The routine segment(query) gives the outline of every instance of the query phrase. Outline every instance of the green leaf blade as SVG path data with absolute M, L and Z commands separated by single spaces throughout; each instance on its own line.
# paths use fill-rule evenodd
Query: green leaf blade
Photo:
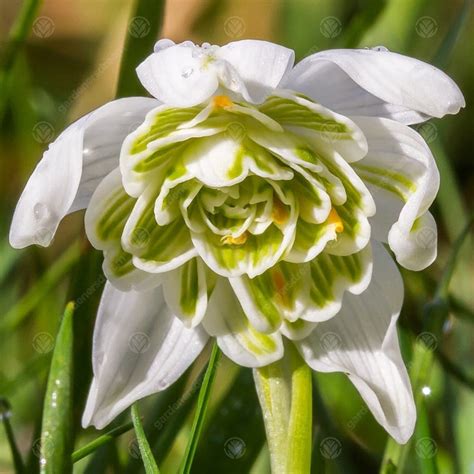
M 66 307 L 57 337 L 50 368 L 44 405 L 41 439 L 40 470 L 42 474 L 60 473 L 65 474 L 72 472 L 72 465 L 71 456 L 73 444 L 72 429 L 72 390 L 73 370 L 72 366 L 73 344 L 73 323 L 74 303 L 69 303 Z
M 145 469 L 146 474 L 159 474 L 159 470 L 154 458 L 143 428 L 139 413 L 137 403 L 132 406 L 131 413 L 134 426 L 141 455 Z

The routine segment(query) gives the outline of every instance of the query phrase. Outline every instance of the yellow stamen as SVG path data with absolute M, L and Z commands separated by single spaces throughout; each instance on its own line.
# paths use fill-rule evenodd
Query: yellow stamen
M 236 237 L 234 237 L 231 235 L 226 235 L 221 238 L 221 243 L 227 245 L 242 245 L 246 243 L 248 236 L 248 234 L 249 233 L 245 232 L 240 235 Z
M 344 228 L 343 222 L 342 221 L 339 215 L 336 210 L 333 207 L 330 212 L 326 221 L 327 224 L 335 224 L 335 233 L 339 233 L 343 232 Z
M 218 95 L 213 98 L 213 106 L 216 108 L 224 108 L 233 105 L 232 101 L 228 96 L 224 95 Z
M 277 196 L 274 196 L 273 202 L 272 217 L 273 221 L 278 224 L 284 224 L 287 220 L 289 216 L 289 212 L 286 206 L 281 202 Z

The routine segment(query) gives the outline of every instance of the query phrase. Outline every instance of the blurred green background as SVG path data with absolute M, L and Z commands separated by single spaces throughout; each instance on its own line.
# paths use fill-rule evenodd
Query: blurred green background
M 247 37 L 271 40 L 295 49 L 298 59 L 327 48 L 380 46 L 439 65 L 459 84 L 468 106 L 458 114 L 416 127 L 432 148 L 441 172 L 442 186 L 433 210 L 439 226 L 439 258 L 430 268 L 418 274 L 403 271 L 407 292 L 399 330 L 405 357 L 417 397 L 419 419 L 413 440 L 403 449 L 390 442 L 343 375 L 315 375 L 313 472 L 336 473 L 474 473 L 473 321 L 474 281 L 472 235 L 464 240 L 448 291 L 442 292 L 443 304 L 431 304 L 454 248 L 454 243 L 468 223 L 474 196 L 473 150 L 474 98 L 474 21 L 469 2 L 433 0 L 170 0 L 160 15 L 161 2 L 118 0 L 55 0 L 36 1 L 0 0 L 0 343 L 0 409 L 9 421 L 27 472 L 37 472 L 42 409 L 48 371 L 65 302 L 86 294 L 74 318 L 75 343 L 73 355 L 75 363 L 72 434 L 75 450 L 100 435 L 93 429 L 81 430 L 79 421 L 90 379 L 90 354 L 91 334 L 101 285 L 100 258 L 85 242 L 81 212 L 65 218 L 51 248 L 10 249 L 7 236 L 14 206 L 28 177 L 42 153 L 68 123 L 115 96 L 124 44 L 128 36 L 128 56 L 122 70 L 120 93 L 146 95 L 133 79 L 133 68 L 157 38 L 159 19 L 163 15 L 160 37 L 222 44 Z M 219 365 L 210 406 L 191 472 L 269 473 L 263 426 L 250 372 L 224 360 Z M 177 471 L 187 442 L 202 371 L 209 355 L 207 351 L 180 382 L 162 394 L 152 396 L 140 404 L 145 431 L 163 473 Z M 133 429 L 128 431 L 74 464 L 74 472 L 96 473 L 117 472 L 135 473 L 143 470 Z M 0 427 L 0 474 L 14 472 L 14 465 L 6 431 Z M 115 424 L 127 422 L 130 414 L 125 413 Z

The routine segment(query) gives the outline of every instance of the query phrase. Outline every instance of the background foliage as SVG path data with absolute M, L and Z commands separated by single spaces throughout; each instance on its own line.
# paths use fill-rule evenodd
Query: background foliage
M 442 67 L 460 85 L 468 105 L 458 116 L 432 121 L 418 128 L 435 154 L 442 177 L 442 188 L 433 210 L 440 228 L 439 259 L 421 274 L 404 271 L 407 295 L 399 329 L 404 354 L 416 393 L 419 419 L 413 440 L 404 449 L 388 440 L 344 375 L 315 374 L 313 471 L 332 473 L 402 472 L 407 473 L 474 473 L 473 441 L 474 409 L 472 359 L 473 344 L 472 335 L 474 288 L 472 236 L 466 236 L 455 266 L 449 266 L 456 248 L 455 241 L 467 224 L 473 201 L 474 110 L 470 105 L 474 99 L 474 23 L 469 1 L 413 0 L 168 0 L 163 14 L 161 1 L 71 0 L 0 0 L 0 341 L 0 407 L 5 429 L 0 429 L 0 472 L 38 472 L 40 456 L 56 456 L 62 473 L 70 469 L 70 453 L 73 448 L 74 473 L 139 472 L 144 469 L 140 452 L 145 458 L 147 472 L 156 472 L 150 449 L 162 472 L 175 472 L 181 464 L 193 425 L 193 415 L 210 349 L 173 388 L 139 403 L 142 423 L 135 407 L 134 430 L 129 411 L 114 423 L 112 433 L 104 437 L 94 429 L 81 430 L 79 422 L 91 375 L 90 358 L 91 333 L 103 279 L 100 269 L 101 257 L 90 249 L 84 238 L 81 214 L 70 216 L 62 223 L 53 245 L 49 249 L 31 248 L 16 252 L 8 247 L 7 234 L 15 203 L 27 178 L 46 147 L 69 122 L 115 96 L 118 82 L 118 95 L 146 95 L 134 78 L 133 68 L 152 46 L 162 23 L 161 36 L 220 44 L 243 38 L 263 38 L 294 48 L 299 59 L 326 48 L 385 46 L 391 50 L 414 56 Z M 224 358 L 214 358 L 216 371 L 211 396 L 191 472 L 267 473 L 269 466 L 262 421 L 250 371 L 240 369 Z M 47 386 L 48 370 L 69 384 L 60 399 L 59 415 L 42 408 L 54 388 Z M 41 437 L 42 418 L 54 435 L 51 442 Z M 68 300 L 76 300 L 74 314 L 71 306 L 64 310 Z M 140 435 L 144 430 L 149 446 Z

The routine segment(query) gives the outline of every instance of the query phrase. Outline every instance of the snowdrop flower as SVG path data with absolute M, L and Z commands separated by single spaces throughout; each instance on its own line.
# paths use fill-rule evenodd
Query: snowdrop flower
M 388 244 L 400 266 L 419 271 L 432 263 L 436 256 L 436 224 L 428 210 L 439 188 L 439 174 L 428 146 L 410 125 L 458 112 L 465 102 L 455 82 L 434 66 L 382 49 L 334 50 L 315 53 L 294 66 L 294 51 L 265 41 L 244 40 L 220 47 L 162 40 L 136 71 L 151 98 L 124 98 L 104 105 L 68 127 L 48 149 L 29 180 L 16 208 L 10 235 L 12 246 L 49 245 L 63 216 L 85 207 L 86 234 L 94 247 L 103 251 L 107 281 L 98 312 L 93 347 L 94 376 L 82 424 L 101 428 L 138 399 L 166 388 L 184 374 L 212 336 L 229 359 L 245 367 L 259 368 L 280 360 L 293 345 L 313 370 L 346 373 L 380 424 L 400 443 L 407 442 L 413 431 L 416 414 L 409 380 L 400 352 L 395 325 L 403 300 L 403 286 L 397 267 L 383 244 Z M 133 350 L 133 335 L 146 335 L 147 350 Z

